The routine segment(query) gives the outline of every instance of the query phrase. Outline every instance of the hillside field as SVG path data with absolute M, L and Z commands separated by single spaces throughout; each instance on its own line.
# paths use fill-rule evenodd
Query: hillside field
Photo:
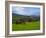
M 25 24 L 21 23 L 23 24 L 15 24 L 17 23 L 13 24 L 12 25 L 12 30 L 15 31 L 19 31 L 30 30 L 40 30 L 40 22 L 38 21 L 34 21 L 36 22 L 26 22 Z

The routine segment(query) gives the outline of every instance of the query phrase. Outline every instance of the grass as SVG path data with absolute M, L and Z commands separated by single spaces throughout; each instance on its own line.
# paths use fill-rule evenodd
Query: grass
M 38 21 L 34 21 L 36 22 L 27 22 L 24 24 L 12 24 L 12 29 L 13 31 L 17 31 L 28 30 L 40 30 L 40 22 Z

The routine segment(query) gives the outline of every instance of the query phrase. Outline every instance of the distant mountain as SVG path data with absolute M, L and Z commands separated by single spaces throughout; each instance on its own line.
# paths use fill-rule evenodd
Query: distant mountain
M 21 15 L 13 13 L 12 13 L 13 16 L 23 16 L 25 15 Z
M 40 17 L 40 15 L 31 15 L 29 16 L 25 15 L 21 15 L 13 13 L 11 14 L 14 16 L 25 16 L 30 17 L 30 16 L 35 18 L 36 17 Z
M 18 14 L 12 13 L 13 16 L 18 16 Z
M 40 14 L 39 16 L 35 15 L 31 15 L 29 16 L 25 15 L 21 15 L 13 13 L 12 14 L 13 18 L 21 18 L 19 17 L 26 18 L 31 18 L 36 19 L 40 19 Z

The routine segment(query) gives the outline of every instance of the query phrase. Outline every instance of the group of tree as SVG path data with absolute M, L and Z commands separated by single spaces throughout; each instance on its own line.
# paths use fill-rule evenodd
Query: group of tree
M 25 25 L 25 22 L 30 22 L 35 21 L 33 22 L 37 21 L 40 21 L 40 16 L 26 16 L 24 17 L 23 15 L 22 17 L 12 18 L 12 23 L 20 24 L 24 23 Z

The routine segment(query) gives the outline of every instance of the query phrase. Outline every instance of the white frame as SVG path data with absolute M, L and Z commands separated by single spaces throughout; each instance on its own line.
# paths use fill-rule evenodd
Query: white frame
M 9 29 L 10 28 L 9 32 L 10 30 L 9 34 L 22 34 L 33 33 L 43 33 L 43 11 L 42 13 L 43 9 L 43 6 L 41 5 L 42 6 L 38 5 L 26 5 L 22 4 L 24 5 L 20 4 L 10 4 L 10 9 L 9 14 L 10 12 L 10 17 L 8 18 L 10 18 L 9 22 L 10 21 Z M 35 7 L 40 8 L 40 30 L 34 30 L 30 31 L 32 30 L 26 31 L 12 31 L 12 6 L 16 6 L 25 7 Z

